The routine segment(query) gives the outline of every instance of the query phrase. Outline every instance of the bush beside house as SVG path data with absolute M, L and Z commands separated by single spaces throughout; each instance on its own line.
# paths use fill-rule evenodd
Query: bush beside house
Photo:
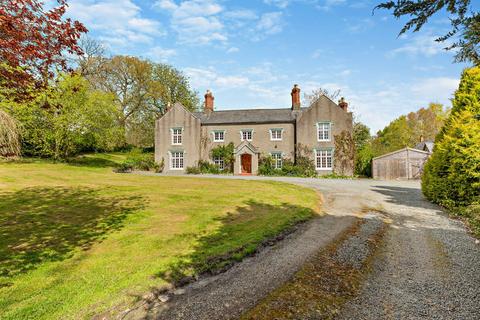
M 455 94 L 451 113 L 440 133 L 436 136 L 434 151 L 425 168 L 422 180 L 422 191 L 428 199 L 449 209 L 455 214 L 465 217 L 476 234 L 480 236 L 480 66 L 464 70 L 459 87 Z

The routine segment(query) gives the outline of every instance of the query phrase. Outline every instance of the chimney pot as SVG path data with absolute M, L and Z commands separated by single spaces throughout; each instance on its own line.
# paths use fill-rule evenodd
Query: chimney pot
M 346 102 L 344 97 L 343 97 L 339 100 L 338 105 L 338 106 L 342 108 L 344 111 L 348 112 L 348 103 Z
M 301 106 L 300 97 L 300 86 L 299 88 L 298 84 L 295 84 L 291 91 L 292 101 L 292 110 L 299 110 Z
M 204 110 L 206 112 L 213 112 L 214 110 L 214 98 L 213 93 L 209 90 L 207 90 L 205 95 Z

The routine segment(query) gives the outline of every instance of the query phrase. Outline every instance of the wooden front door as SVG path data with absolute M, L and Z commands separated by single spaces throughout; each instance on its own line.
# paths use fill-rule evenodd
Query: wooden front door
M 241 157 L 241 174 L 251 174 L 252 172 L 252 156 L 249 154 L 242 154 Z

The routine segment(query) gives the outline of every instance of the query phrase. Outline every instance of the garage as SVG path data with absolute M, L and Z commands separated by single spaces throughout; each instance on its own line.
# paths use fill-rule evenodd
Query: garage
M 374 179 L 385 180 L 409 180 L 420 179 L 423 172 L 423 168 L 428 158 L 431 154 L 430 152 L 416 149 L 408 148 L 408 147 L 374 158 L 372 161 L 372 174 Z

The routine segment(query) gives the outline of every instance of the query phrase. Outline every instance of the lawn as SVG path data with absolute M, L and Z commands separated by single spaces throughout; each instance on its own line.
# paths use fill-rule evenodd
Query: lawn
M 85 157 L 69 164 L 56 164 L 43 161 L 25 161 L 21 163 L 0 163 L 0 319 L 69 319 L 90 318 L 94 315 L 114 313 L 125 309 L 154 288 L 162 288 L 183 277 L 220 269 L 254 251 L 262 242 L 298 222 L 308 219 L 319 212 L 319 197 L 313 190 L 275 182 L 208 179 L 187 177 L 163 177 L 113 173 L 110 166 L 124 157 L 120 154 Z

